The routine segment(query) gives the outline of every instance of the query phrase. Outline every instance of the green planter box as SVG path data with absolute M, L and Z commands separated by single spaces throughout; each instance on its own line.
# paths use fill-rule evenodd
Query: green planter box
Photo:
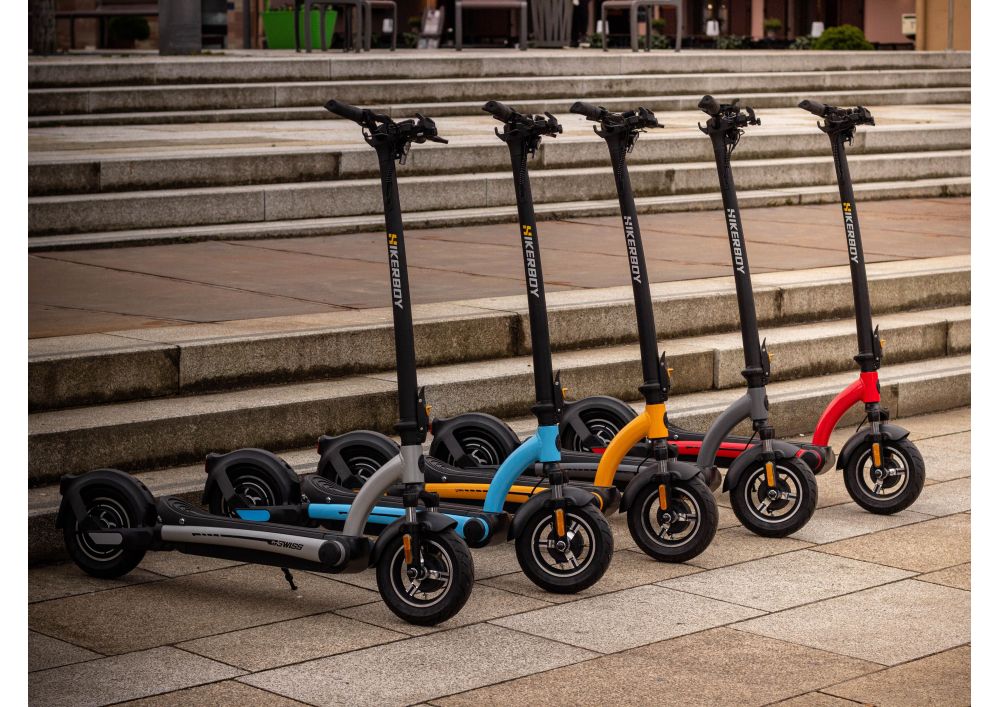
M 266 10 L 262 15 L 268 49 L 295 49 L 294 20 L 295 13 L 289 10 Z M 311 11 L 312 48 L 317 49 L 330 46 L 334 33 L 338 13 L 334 9 L 326 12 L 326 32 L 325 43 L 321 41 L 320 32 L 320 10 L 316 9 Z M 305 13 L 301 12 L 299 17 L 300 27 L 300 35 L 303 39 L 303 48 L 305 44 Z

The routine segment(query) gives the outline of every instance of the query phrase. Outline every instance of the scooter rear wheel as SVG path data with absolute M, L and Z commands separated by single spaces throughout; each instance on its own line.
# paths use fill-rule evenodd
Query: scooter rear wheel
M 590 587 L 602 577 L 610 564 L 614 548 L 613 535 L 607 520 L 594 505 L 568 507 L 564 512 L 568 547 L 558 548 L 552 510 L 543 508 L 531 515 L 515 543 L 516 555 L 520 566 L 528 578 L 542 589 L 553 593 L 572 594 Z
M 416 625 L 436 625 L 456 615 L 466 603 L 471 593 L 474 580 L 474 569 L 472 556 L 467 546 L 452 529 L 439 533 L 423 532 L 420 549 L 414 548 L 421 558 L 425 576 L 416 578 L 408 576 L 402 535 L 393 539 L 380 558 L 377 570 L 377 582 L 380 593 L 388 608 L 403 620 Z
M 872 454 L 870 445 L 862 445 L 853 452 L 844 467 L 844 481 L 849 494 L 856 503 L 869 512 L 888 515 L 904 510 L 915 502 L 922 490 L 925 478 L 925 463 L 917 447 L 906 438 L 898 440 L 885 441 L 881 443 L 884 468 L 891 473 L 884 476 L 878 474 L 872 463 Z
M 287 498 L 283 490 L 287 485 L 274 477 L 267 468 L 249 463 L 244 463 L 227 470 L 236 495 L 241 495 L 250 501 L 251 506 L 274 506 L 297 502 L 299 498 Z M 215 484 L 209 492 L 208 499 L 209 511 L 216 515 L 236 517 L 236 513 L 226 501 L 220 488 Z
M 125 575 L 137 566 L 145 555 L 144 549 L 99 545 L 93 542 L 86 533 L 80 530 L 79 524 L 70 520 L 63 528 L 65 546 L 73 562 L 89 575 L 109 579 Z M 146 509 L 143 503 L 124 490 L 113 484 L 89 484 L 80 491 L 90 519 L 94 520 L 98 529 L 132 528 L 141 526 Z
M 636 543 L 644 552 L 658 561 L 671 562 L 683 562 L 698 556 L 708 547 L 715 535 L 718 523 L 718 511 L 715 499 L 710 489 L 698 477 L 687 481 L 676 481 L 670 484 L 667 509 L 661 510 L 659 484 L 652 481 L 640 489 L 627 513 L 629 530 Z
M 817 484 L 813 473 L 805 462 L 798 458 L 787 458 L 774 461 L 775 489 L 768 489 L 765 466 L 762 459 L 755 460 L 750 468 L 745 470 L 735 487 L 730 489 L 730 499 L 734 513 L 739 521 L 749 530 L 764 537 L 785 537 L 802 528 L 813 515 L 818 501 Z
M 590 432 L 592 439 L 599 440 L 603 447 L 607 447 L 611 441 L 631 420 L 625 418 L 622 414 L 610 409 L 599 408 L 601 409 L 584 410 L 580 413 L 581 419 Z M 560 442 L 563 449 L 574 451 L 592 451 L 592 447 L 585 440 L 581 439 L 575 427 L 567 424 L 562 431 Z

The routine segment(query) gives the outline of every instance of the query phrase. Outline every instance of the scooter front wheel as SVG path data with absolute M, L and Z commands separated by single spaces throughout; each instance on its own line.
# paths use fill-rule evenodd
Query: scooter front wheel
M 639 490 L 632 505 L 628 508 L 627 517 L 630 532 L 637 545 L 648 555 L 659 561 L 670 562 L 683 562 L 698 556 L 708 547 L 715 535 L 718 523 L 718 507 L 711 491 L 698 477 L 685 481 L 674 481 L 661 491 L 661 484 L 651 481 Z
M 888 440 L 881 443 L 882 468 L 877 468 L 873 462 L 871 445 L 862 445 L 853 452 L 844 467 L 844 478 L 846 487 L 853 500 L 867 511 L 878 514 L 892 514 L 904 510 L 915 502 L 922 490 L 925 478 L 925 463 L 917 447 L 906 438 L 898 440 Z
M 429 626 L 443 622 L 457 614 L 466 603 L 471 593 L 474 580 L 474 566 L 470 550 L 454 531 L 450 529 L 439 533 L 424 531 L 418 548 L 414 548 L 420 570 L 408 571 L 402 535 L 393 539 L 380 558 L 377 568 L 377 583 L 381 596 L 391 611 L 408 623 Z
M 607 520 L 594 505 L 566 507 L 565 512 L 565 540 L 559 539 L 551 509 L 542 508 L 532 515 L 515 541 L 516 557 L 525 575 L 540 588 L 553 593 L 573 594 L 591 586 L 602 577 L 610 564 L 614 547 L 612 532 Z
M 63 528 L 65 546 L 73 562 L 88 574 L 100 578 L 111 579 L 125 575 L 137 566 L 144 557 L 145 549 L 101 545 L 94 542 L 86 531 L 82 530 L 79 523 L 70 521 Z M 88 522 L 92 522 L 95 530 L 111 530 L 121 528 L 141 527 L 146 510 L 143 504 L 131 494 L 113 484 L 88 484 L 81 491 L 82 500 L 87 511 Z
M 774 463 L 774 488 L 769 487 L 764 460 L 758 459 L 745 471 L 734 487 L 730 489 L 730 499 L 734 513 L 739 521 L 749 530 L 764 537 L 785 537 L 802 528 L 813 515 L 818 501 L 817 485 L 814 475 L 805 462 L 797 458 L 778 459 Z

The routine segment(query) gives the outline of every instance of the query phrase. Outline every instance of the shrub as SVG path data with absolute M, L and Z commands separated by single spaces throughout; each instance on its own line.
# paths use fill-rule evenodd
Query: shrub
M 666 19 L 661 17 L 653 19 L 651 25 L 655 33 L 663 34 L 666 28 Z
M 602 35 L 599 33 L 593 33 L 588 36 L 588 43 L 591 48 L 602 48 Z
M 813 43 L 813 38 L 806 36 L 797 36 L 790 45 L 789 48 L 793 50 L 807 50 L 811 48 Z
M 673 45 L 672 39 L 662 34 L 654 33 L 651 38 L 651 49 L 671 49 Z M 643 42 L 643 39 L 640 39 L 640 46 Z
M 862 30 L 852 25 L 841 25 L 828 28 L 813 43 L 811 48 L 818 50 L 873 50 L 874 46 L 866 39 Z
M 764 20 L 763 24 L 763 28 L 765 32 L 779 33 L 783 26 L 782 20 L 775 18 L 769 18 Z
M 750 38 L 746 36 L 736 35 L 726 35 L 722 36 L 719 36 L 716 41 L 716 48 L 725 50 L 734 49 L 743 49 L 749 47 L 750 42 Z

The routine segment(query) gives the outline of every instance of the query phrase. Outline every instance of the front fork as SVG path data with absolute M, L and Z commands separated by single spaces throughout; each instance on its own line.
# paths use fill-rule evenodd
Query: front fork
M 413 582 L 419 582 L 426 579 L 436 579 L 432 575 L 437 572 L 426 568 L 422 551 L 422 526 L 417 516 L 421 500 L 429 511 L 435 511 L 439 504 L 438 494 L 423 489 L 423 485 L 419 483 L 409 483 L 404 485 L 403 498 L 405 513 L 405 523 L 403 527 L 402 539 L 407 576 Z
M 564 484 L 568 481 L 567 473 L 556 462 L 544 462 L 543 471 L 548 478 L 550 490 L 550 506 L 552 514 L 554 533 L 554 549 L 560 552 L 565 552 L 569 550 L 569 540 L 566 527 L 566 511 L 567 503 L 563 491 Z
M 871 434 L 871 447 L 872 475 L 876 483 L 875 489 L 876 493 L 880 491 L 887 477 L 893 475 L 896 471 L 885 468 L 884 461 L 881 426 L 887 417 L 879 402 L 865 403 L 866 412 Z

